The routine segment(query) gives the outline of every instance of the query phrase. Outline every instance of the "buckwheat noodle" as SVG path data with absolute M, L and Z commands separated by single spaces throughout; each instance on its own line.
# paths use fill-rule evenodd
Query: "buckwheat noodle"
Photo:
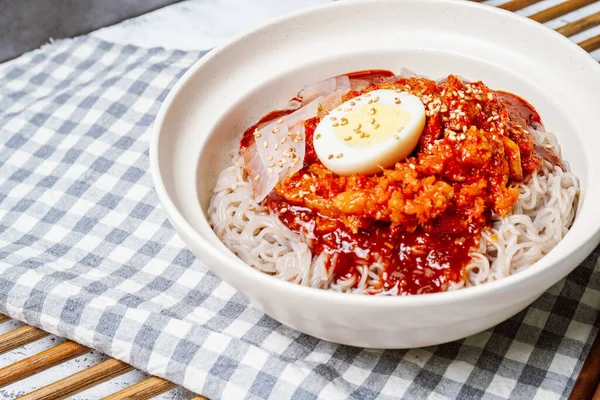
M 236 154 L 232 156 L 232 164 L 220 173 L 208 211 L 209 220 L 216 234 L 230 250 L 252 267 L 281 279 L 305 286 L 342 292 L 382 295 L 398 295 L 398 288 L 374 289 L 384 268 L 382 260 L 357 265 L 358 274 L 349 278 L 340 278 L 334 281 L 332 272 L 327 269 L 328 257 L 337 257 L 323 253 L 313 258 L 310 248 L 310 238 L 303 232 L 297 234 L 288 229 L 279 218 L 253 199 L 250 179 L 244 171 L 241 158 Z M 557 156 L 560 161 L 560 147 L 553 133 L 531 130 L 537 145 L 547 150 L 541 166 L 528 180 L 520 185 L 518 200 L 509 214 L 503 218 L 495 218 L 491 229 L 482 234 L 479 251 L 471 254 L 472 258 L 466 269 L 466 279 L 448 284 L 447 290 L 453 290 L 497 280 L 527 268 L 547 254 L 566 234 L 574 219 L 579 188 L 578 179 L 570 172 L 567 163 L 557 166 L 550 159 Z

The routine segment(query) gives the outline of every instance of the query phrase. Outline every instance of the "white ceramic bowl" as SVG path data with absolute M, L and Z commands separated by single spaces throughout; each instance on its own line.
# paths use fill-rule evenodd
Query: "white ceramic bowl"
M 331 341 L 363 347 L 402 348 L 432 345 L 465 337 L 495 325 L 520 311 L 576 267 L 600 241 L 600 66 L 589 55 L 565 38 L 537 23 L 501 10 L 468 2 L 445 0 L 363 0 L 339 2 L 299 12 L 277 20 L 239 37 L 202 58 L 178 82 L 164 103 L 155 124 L 151 148 L 151 166 L 158 196 L 174 227 L 194 254 L 215 273 L 242 293 L 256 306 L 275 319 L 300 331 Z M 350 71 L 381 68 L 397 71 L 403 66 L 434 78 L 453 73 L 475 80 L 482 79 L 488 86 L 520 94 L 538 109 L 548 129 L 556 133 L 563 146 L 563 155 L 580 179 L 582 188 L 578 214 L 571 230 L 560 244 L 540 261 L 526 270 L 499 281 L 454 292 L 403 297 L 373 297 L 343 294 L 293 285 L 254 270 L 239 259 L 224 246 L 210 228 L 205 213 L 217 175 L 228 161 L 226 153 L 235 147 L 244 129 L 270 110 L 280 107 L 305 84 Z

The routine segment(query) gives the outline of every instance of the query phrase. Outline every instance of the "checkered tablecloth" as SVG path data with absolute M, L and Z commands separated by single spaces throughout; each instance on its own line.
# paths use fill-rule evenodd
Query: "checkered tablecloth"
M 86 345 L 211 398 L 378 398 L 560 398 L 568 395 L 598 329 L 598 313 L 600 306 L 600 272 L 597 264 L 599 249 L 568 277 L 542 296 L 534 305 L 491 330 L 447 345 L 402 351 L 376 351 L 337 345 L 307 336 L 279 324 L 248 304 L 234 289 L 211 273 L 185 248 L 159 207 L 149 172 L 148 151 L 151 124 L 171 85 L 204 53 L 120 46 L 87 37 L 55 43 L 0 66 L 0 312 Z

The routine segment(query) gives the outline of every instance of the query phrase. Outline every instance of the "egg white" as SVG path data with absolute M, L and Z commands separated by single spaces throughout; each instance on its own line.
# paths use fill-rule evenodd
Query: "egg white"
M 377 173 L 383 168 L 392 167 L 395 163 L 404 159 L 414 150 L 418 143 L 426 121 L 425 107 L 419 98 L 409 93 L 387 89 L 379 89 L 351 99 L 334 109 L 319 122 L 313 136 L 314 149 L 321 162 L 330 170 L 339 175 L 363 174 L 367 175 Z

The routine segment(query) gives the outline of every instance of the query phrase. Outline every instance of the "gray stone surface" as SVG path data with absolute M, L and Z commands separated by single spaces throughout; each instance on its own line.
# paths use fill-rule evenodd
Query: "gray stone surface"
M 99 28 L 117 23 L 125 19 L 133 17 L 175 2 L 180 0 L 0 0 L 0 62 L 13 58 L 25 52 L 39 47 L 51 38 L 55 39 L 71 37 L 83 34 Z

